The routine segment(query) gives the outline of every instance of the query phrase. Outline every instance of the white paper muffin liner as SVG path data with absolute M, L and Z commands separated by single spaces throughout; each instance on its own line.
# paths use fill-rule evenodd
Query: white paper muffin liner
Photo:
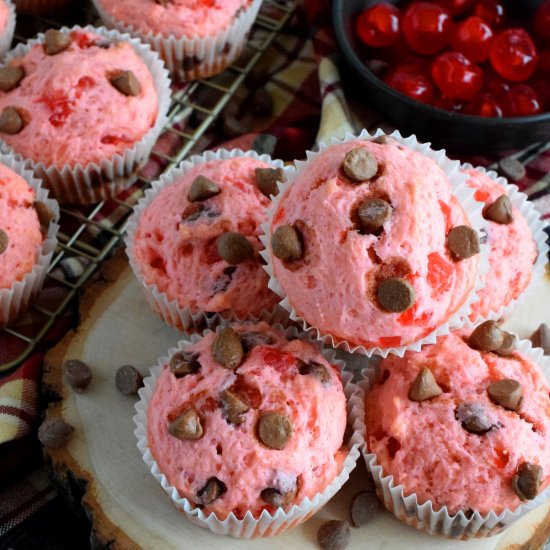
M 277 535 L 304 522 L 325 505 L 344 484 L 355 467 L 360 454 L 359 449 L 363 442 L 361 435 L 352 425 L 353 431 L 348 443 L 349 452 L 343 463 L 341 471 L 329 485 L 311 499 L 307 497 L 286 512 L 280 507 L 273 515 L 264 510 L 257 519 L 248 511 L 243 519 L 239 519 L 231 512 L 223 522 L 213 513 L 207 515 L 187 499 L 180 496 L 176 488 L 170 484 L 158 466 L 149 449 L 147 438 L 147 410 L 148 404 L 154 393 L 157 380 L 172 355 L 176 352 L 201 339 L 199 335 L 193 335 L 190 340 L 181 340 L 176 347 L 168 350 L 168 356 L 161 358 L 156 366 L 151 368 L 150 376 L 144 379 L 144 387 L 139 390 L 140 401 L 135 405 L 136 413 L 134 420 L 136 427 L 134 432 L 138 441 L 137 445 L 148 468 L 175 505 L 190 521 L 215 533 L 246 539 Z M 325 349 L 308 334 L 300 333 L 294 326 L 286 329 L 279 325 L 273 327 L 283 332 L 289 337 L 298 337 L 316 346 L 326 359 L 340 370 L 347 403 L 348 422 L 350 417 L 353 398 L 358 392 L 357 386 L 352 383 L 352 373 L 343 370 L 346 365 L 343 361 L 336 359 L 334 350 Z
M 191 38 L 176 36 L 172 34 L 168 36 L 142 30 L 115 18 L 104 6 L 102 0 L 92 0 L 105 25 L 136 37 L 148 44 L 161 56 L 173 77 L 179 80 L 188 81 L 212 76 L 221 72 L 238 58 L 244 48 L 248 33 L 259 11 L 263 0 L 252 0 L 251 4 L 239 14 L 227 28 L 213 35 Z
M 478 291 L 485 286 L 481 276 L 488 272 L 489 266 L 488 256 L 490 247 L 486 244 L 480 244 L 479 262 L 474 286 L 468 297 L 459 309 L 444 323 L 440 325 L 425 337 L 407 345 L 386 348 L 357 346 L 338 338 L 311 325 L 297 313 L 274 273 L 273 262 L 270 251 L 270 237 L 273 218 L 285 193 L 313 159 L 331 145 L 358 140 L 370 140 L 386 134 L 379 128 L 373 135 L 364 129 L 358 136 L 347 133 L 344 139 L 331 138 L 330 143 L 321 143 L 317 152 L 306 151 L 307 161 L 295 161 L 296 171 L 287 175 L 287 183 L 278 183 L 279 193 L 273 200 L 268 212 L 268 222 L 262 225 L 263 234 L 260 238 L 265 246 L 262 255 L 266 261 L 264 268 L 270 277 L 269 287 L 282 298 L 280 305 L 288 311 L 291 319 L 300 323 L 305 331 L 310 331 L 326 345 L 351 353 L 356 353 L 369 356 L 378 355 L 385 357 L 389 354 L 395 354 L 402 357 L 407 350 L 419 351 L 422 345 L 436 342 L 436 338 L 464 325 L 471 311 L 471 305 L 479 300 Z M 457 198 L 468 217 L 472 227 L 481 235 L 486 229 L 487 223 L 482 214 L 483 204 L 474 198 L 474 191 L 466 185 L 466 176 L 460 172 L 460 163 L 449 159 L 443 150 L 436 151 L 430 148 L 431 143 L 419 143 L 415 136 L 403 137 L 398 130 L 387 135 L 413 151 L 421 153 L 435 161 L 445 173 L 451 184 L 453 195 Z
M 517 186 L 509 183 L 505 178 L 501 177 L 495 172 L 478 166 L 474 169 L 485 174 L 490 178 L 502 186 L 514 207 L 518 209 L 525 219 L 531 231 L 537 250 L 538 255 L 533 266 L 531 280 L 525 290 L 515 299 L 504 305 L 491 311 L 485 316 L 478 314 L 475 319 L 469 320 L 466 324 L 470 327 L 474 327 L 482 321 L 489 319 L 494 320 L 507 319 L 515 308 L 523 301 L 535 279 L 544 275 L 545 266 L 548 261 L 548 256 L 549 248 L 546 242 L 547 236 L 544 230 L 545 224 L 532 201 L 530 201 L 527 195 L 519 191 Z M 469 169 L 474 168 L 470 163 L 462 164 L 462 169 Z
M 187 332 L 201 331 L 207 328 L 213 329 L 225 315 L 202 311 L 192 311 L 190 307 L 178 305 L 177 300 L 172 300 L 154 284 L 147 284 L 140 266 L 135 255 L 135 235 L 140 218 L 144 210 L 149 206 L 162 190 L 180 180 L 188 171 L 197 166 L 215 160 L 222 160 L 238 157 L 246 157 L 262 161 L 275 168 L 283 168 L 288 179 L 293 169 L 289 167 L 285 167 L 282 161 L 272 159 L 267 154 L 260 155 L 254 151 L 243 151 L 239 149 L 230 150 L 220 149 L 216 151 L 207 151 L 200 155 L 196 155 L 191 157 L 161 176 L 159 180 L 155 181 L 135 207 L 134 212 L 129 219 L 125 240 L 126 250 L 130 264 L 139 282 L 151 307 L 166 323 L 180 330 Z M 271 311 L 264 311 L 258 316 L 247 315 L 246 320 L 264 320 L 268 317 L 274 322 L 281 322 L 285 324 L 288 314 L 276 305 Z M 244 320 L 233 314 L 227 320 L 236 322 Z
M 117 154 L 109 159 L 103 159 L 99 164 L 90 163 L 85 166 L 78 164 L 74 166 L 66 165 L 60 168 L 25 158 L 5 142 L 0 140 L 2 150 L 25 162 L 27 168 L 32 169 L 35 173 L 54 194 L 60 203 L 69 204 L 88 204 L 107 199 L 114 196 L 123 189 L 129 186 L 139 171 L 145 164 L 154 145 L 168 119 L 168 111 L 171 99 L 171 82 L 163 63 L 156 52 L 152 51 L 149 46 L 132 37 L 101 27 L 86 26 L 86 27 L 75 26 L 70 28 L 62 27 L 61 32 L 84 31 L 94 33 L 105 38 L 111 43 L 128 42 L 146 65 L 152 75 L 158 99 L 158 112 L 155 124 L 141 139 L 121 154 Z M 36 38 L 18 46 L 8 53 L 4 60 L 4 64 L 27 53 L 36 44 L 44 43 L 44 33 L 39 33 Z
M 0 41 L 0 58 L 4 56 L 10 49 L 14 34 L 16 22 L 16 17 L 15 6 L 11 0 L 5 0 L 9 11 L 8 18 L 5 29 L 1 32 Z
M 520 505 L 514 510 L 506 509 L 499 514 L 492 511 L 482 516 L 477 510 L 469 518 L 461 511 L 454 515 L 450 515 L 446 506 L 436 510 L 431 499 L 419 505 L 416 493 L 407 494 L 403 485 L 396 485 L 392 475 L 386 475 L 377 460 L 376 453 L 369 453 L 365 442 L 361 450 L 368 469 L 372 476 L 379 497 L 387 509 L 399 519 L 421 531 L 450 538 L 467 540 L 476 537 L 487 537 L 501 532 L 517 520 L 550 498 L 550 485 L 535 498 Z M 366 442 L 365 405 L 365 397 L 378 379 L 380 368 L 369 366 L 362 371 L 363 380 L 358 383 L 359 391 L 353 398 L 352 417 L 355 427 Z M 550 382 L 550 356 L 544 356 L 542 348 L 534 348 L 529 340 L 518 340 L 516 350 L 540 366 L 546 380 Z
M 0 163 L 9 168 L 26 180 L 35 192 L 35 201 L 44 203 L 54 214 L 54 218 L 50 223 L 41 248 L 37 253 L 37 260 L 31 271 L 26 274 L 22 280 L 14 282 L 10 288 L 0 288 L 0 327 L 9 324 L 25 312 L 30 303 L 38 294 L 42 287 L 47 270 L 49 266 L 57 244 L 57 235 L 59 228 L 58 222 L 59 218 L 59 206 L 57 202 L 49 197 L 48 191 L 42 187 L 42 182 L 34 176 L 32 172 L 25 168 L 24 163 L 18 161 L 11 156 L 0 154 Z
M 21 13 L 32 14 L 47 14 L 58 10 L 72 3 L 72 0 L 15 0 L 17 11 Z

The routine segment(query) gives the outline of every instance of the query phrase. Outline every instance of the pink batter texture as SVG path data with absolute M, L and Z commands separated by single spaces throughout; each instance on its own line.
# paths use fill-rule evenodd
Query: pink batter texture
M 187 38 L 204 37 L 224 31 L 238 15 L 242 9 L 246 9 L 251 4 L 251 0 L 172 0 L 164 4 L 148 0 L 98 0 L 103 9 L 113 18 L 140 31 L 167 36 L 183 37 Z
M 537 256 L 537 249 L 530 229 L 525 219 L 518 209 L 513 207 L 513 222 L 509 224 L 501 224 L 488 220 L 488 233 L 487 237 L 490 248 L 490 253 L 489 257 L 490 267 L 488 274 L 483 277 L 486 285 L 479 293 L 480 301 L 473 304 L 471 319 L 475 319 L 478 315 L 485 317 L 489 312 L 498 310 L 520 296 L 530 283 L 532 275 L 532 268 Z M 487 205 L 491 204 L 500 196 L 506 193 L 504 188 L 485 174 L 474 169 L 464 170 L 468 177 L 467 183 L 471 188 L 476 189 L 475 198 Z
M 260 225 L 267 220 L 266 209 L 271 201 L 258 190 L 255 169 L 269 167 L 266 163 L 251 158 L 239 157 L 202 164 L 190 170 L 180 180 L 164 189 L 144 211 L 139 221 L 135 237 L 135 257 L 141 269 L 145 283 L 156 285 L 159 291 L 165 293 L 170 301 L 176 300 L 180 307 L 190 307 L 192 311 L 233 312 L 242 318 L 248 315 L 259 315 L 262 310 L 271 310 L 278 301 L 276 295 L 268 289 L 268 277 L 259 261 L 259 252 L 263 247 L 259 239 Z M 216 242 L 224 232 L 237 232 L 245 235 L 254 248 L 255 258 L 232 266 L 218 255 Z M 198 175 L 206 176 L 222 188 L 219 194 L 204 201 L 192 203 L 188 200 L 188 193 L 193 182 Z
M 0 288 L 11 288 L 14 282 L 22 280 L 24 276 L 32 270 L 35 264 L 43 242 L 43 237 L 37 213 L 33 206 L 35 198 L 35 192 L 23 178 L 5 166 L 0 163 L 0 228 L 8 237 L 8 247 L 4 253 L 0 254 Z
M 404 486 L 405 495 L 417 493 L 419 505 L 431 499 L 436 510 L 446 505 L 450 514 L 470 510 L 478 511 L 483 515 L 491 511 L 499 513 L 506 508 L 513 510 L 522 503 L 512 488 L 512 481 L 519 467 L 525 462 L 539 464 L 543 469 L 544 480 L 540 492 L 550 483 L 550 387 L 538 366 L 530 359 L 517 352 L 508 357 L 473 350 L 466 344 L 468 333 L 452 333 L 440 339 L 437 344 L 425 346 L 420 353 L 407 352 L 403 358 L 390 357 L 382 362 L 380 380 L 366 396 L 367 445 L 370 452 L 375 453 L 385 475 L 393 475 L 395 484 Z M 486 389 L 492 383 L 506 378 L 513 379 L 522 384 L 523 400 L 517 413 L 492 403 Z M 456 418 L 455 410 L 463 402 L 473 402 L 479 405 L 496 426 L 484 435 L 469 433 Z M 422 367 L 429 368 L 443 392 L 440 396 L 418 403 L 408 399 L 408 390 Z
M 314 346 L 299 339 L 288 341 L 284 334 L 263 323 L 255 325 L 237 325 L 232 327 L 241 335 L 253 333 L 259 343 L 248 352 L 240 366 L 234 371 L 221 367 L 213 358 L 211 349 L 215 334 L 210 334 L 185 350 L 197 353 L 200 367 L 197 373 L 176 379 L 167 365 L 159 378 L 147 412 L 148 426 L 147 431 L 149 447 L 160 469 L 182 497 L 196 504 L 197 494 L 211 477 L 216 477 L 226 485 L 228 491 L 203 509 L 206 515 L 212 512 L 222 521 L 231 511 L 240 519 L 249 509 L 256 518 L 265 509 L 272 513 L 277 509 L 262 500 L 260 493 L 267 488 L 274 488 L 283 493 L 298 490 L 286 509 L 325 489 L 339 473 L 347 452 L 342 446 L 346 422 L 346 401 L 338 371 L 326 361 Z M 283 449 L 270 449 L 257 440 L 256 429 L 260 413 L 277 412 L 284 414 L 292 423 L 292 435 Z M 170 435 L 166 423 L 191 405 L 199 412 L 204 432 L 200 440 L 182 441 Z M 231 424 L 223 417 L 220 392 L 229 388 L 245 397 L 251 406 L 240 425 Z M 331 379 L 324 386 L 316 376 L 299 374 L 298 361 L 314 361 L 324 366 Z
M 273 256 L 274 273 L 299 316 L 321 331 L 356 346 L 388 348 L 406 345 L 427 335 L 451 317 L 465 302 L 473 288 L 479 255 L 454 263 L 446 246 L 446 235 L 453 226 L 470 224 L 466 214 L 452 193 L 450 183 L 441 168 L 431 159 L 396 143 L 378 144 L 368 141 L 354 141 L 332 146 L 311 160 L 284 196 L 273 219 L 271 234 L 281 225 L 300 223 L 306 250 L 304 258 L 290 269 Z M 389 277 L 404 277 L 413 285 L 415 293 L 415 304 L 404 313 L 393 313 L 381 310 L 375 297 L 378 282 Z M 391 204 L 393 212 L 379 236 L 359 233 L 352 218 L 356 208 L 365 198 L 383 198 Z M 352 184 L 341 169 L 346 152 L 357 147 L 363 147 L 374 155 L 380 168 L 378 177 L 368 183 Z
M 158 113 L 158 100 L 152 77 L 146 65 L 129 44 L 123 42 L 109 45 L 103 37 L 83 31 L 73 31 L 71 35 L 73 42 L 68 49 L 56 55 L 46 55 L 41 44 L 33 46 L 23 57 L 10 61 L 11 65 L 24 67 L 25 76 L 17 87 L 9 92 L 0 92 L 0 112 L 8 106 L 15 107 L 25 122 L 24 128 L 16 135 L 1 134 L 0 137 L 18 153 L 37 162 L 59 167 L 98 163 L 130 148 L 146 134 L 154 124 Z M 137 96 L 126 96 L 114 88 L 109 81 L 109 77 L 121 71 L 132 71 L 140 83 L 141 91 Z

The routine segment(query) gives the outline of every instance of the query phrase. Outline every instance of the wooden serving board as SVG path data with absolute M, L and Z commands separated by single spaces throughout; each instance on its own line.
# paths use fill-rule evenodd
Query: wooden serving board
M 316 549 L 316 533 L 322 522 L 328 519 L 347 519 L 351 496 L 364 486 L 365 467 L 361 459 L 347 484 L 318 514 L 301 526 L 278 537 L 245 541 L 216 535 L 189 522 L 173 507 L 170 500 L 148 471 L 136 446 L 133 419 L 135 398 L 123 396 L 115 389 L 114 376 L 117 368 L 124 364 L 134 364 L 143 374 L 183 336 L 165 325 L 150 309 L 123 255 L 119 254 L 105 265 L 103 281 L 94 285 L 83 298 L 80 327 L 68 335 L 46 358 L 44 385 L 46 395 L 55 400 L 48 406 L 47 417 L 60 416 L 75 427 L 75 432 L 66 449 L 45 451 L 46 459 L 55 480 L 77 507 L 82 504 L 92 524 L 94 542 L 112 549 L 178 549 L 185 548 L 236 549 Z M 352 530 L 350 549 L 391 549 L 395 548 L 453 550 L 536 550 L 542 548 L 550 535 L 550 502 L 546 502 L 502 534 L 490 538 L 466 542 L 448 540 L 419 532 L 396 519 L 386 511 L 380 513 L 368 526 Z M 548 274 L 532 285 L 527 298 L 505 325 L 525 338 L 543 321 L 550 322 L 550 278 Z M 62 381 L 61 366 L 69 358 L 78 358 L 89 364 L 95 374 L 85 394 L 77 395 Z M 361 359 L 351 357 L 350 364 L 359 368 Z

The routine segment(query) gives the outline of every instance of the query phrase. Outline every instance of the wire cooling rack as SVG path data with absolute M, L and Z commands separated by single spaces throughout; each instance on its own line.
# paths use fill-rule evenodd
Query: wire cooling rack
M 142 173 L 130 191 L 121 193 L 117 198 L 87 207 L 61 209 L 59 244 L 48 272 L 43 290 L 39 298 L 26 315 L 14 325 L 0 330 L 0 373 L 4 373 L 14 368 L 28 357 L 53 327 L 55 322 L 74 303 L 83 287 L 120 242 L 129 216 L 144 191 L 152 181 Z M 174 88 L 168 121 L 165 131 L 153 149 L 152 158 L 162 173 L 180 163 L 198 143 L 200 139 L 215 120 L 266 50 L 294 13 L 296 1 L 264 0 L 244 52 L 237 62 L 217 76 Z M 79 0 L 73 9 L 56 14 L 55 19 L 40 17 L 18 17 L 15 42 L 24 41 L 49 28 L 74 25 L 101 24 L 98 15 L 89 1 Z M 12 350 L 8 355 L 2 348 Z

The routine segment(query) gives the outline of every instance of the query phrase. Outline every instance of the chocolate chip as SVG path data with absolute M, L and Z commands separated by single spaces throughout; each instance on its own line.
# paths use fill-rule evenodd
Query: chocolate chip
M 414 289 L 410 283 L 404 278 L 390 278 L 382 281 L 378 286 L 377 291 L 378 301 L 381 307 L 386 310 L 392 312 L 403 312 L 407 310 L 414 304 L 415 298 L 415 294 Z
M 378 164 L 375 157 L 363 147 L 358 147 L 348 151 L 344 159 L 342 166 L 345 173 L 350 179 L 356 182 L 361 182 L 369 180 L 376 176 L 378 169 Z
M 504 158 L 499 161 L 498 166 L 498 170 L 501 175 L 510 180 L 516 182 L 522 180 L 525 176 L 526 170 L 522 163 L 517 160 L 513 158 Z
M 523 398 L 521 385 L 518 381 L 511 379 L 504 379 L 490 384 L 487 390 L 490 399 L 494 403 L 508 410 L 516 411 L 520 408 Z
M 275 488 L 267 488 L 262 490 L 260 495 L 262 500 L 267 503 L 273 506 L 278 507 L 282 507 L 287 506 L 292 503 L 295 498 L 296 494 L 296 489 L 284 493 Z
M 18 134 L 24 127 L 24 122 L 21 116 L 16 108 L 10 106 L 5 108 L 0 115 L 0 132 L 5 134 L 12 135 Z
M 408 397 L 411 401 L 420 402 L 436 397 L 442 394 L 443 392 L 442 388 L 438 385 L 431 370 L 424 366 L 418 373 L 414 381 L 409 388 Z
M 251 331 L 253 332 L 249 332 L 241 334 L 240 337 L 244 352 L 247 353 L 251 351 L 254 347 L 259 346 L 263 346 L 272 345 L 275 341 L 271 335 L 261 332 Z
M 242 396 L 228 389 L 221 392 L 220 396 L 223 406 L 225 417 L 229 423 L 237 425 L 243 423 L 245 419 L 243 415 L 250 409 L 250 407 L 246 399 Z
M 517 472 L 512 481 L 512 485 L 514 490 L 521 500 L 525 501 L 534 499 L 537 495 L 543 480 L 543 469 L 540 465 L 526 462 L 519 467 Z
M 351 524 L 355 527 L 360 527 L 370 522 L 381 509 L 379 500 L 376 496 L 376 494 L 370 491 L 362 491 L 356 494 L 355 494 L 351 501 L 350 512 Z
M 143 386 L 143 378 L 140 372 L 134 367 L 130 365 L 123 365 L 117 371 L 115 377 L 115 384 L 119 392 L 125 395 L 133 395 L 137 394 L 139 389 Z
M 169 364 L 171 373 L 177 378 L 181 378 L 187 375 L 197 373 L 201 366 L 198 360 L 199 355 L 195 353 L 183 351 L 179 351 L 172 356 Z
M 358 216 L 363 230 L 367 233 L 375 233 L 381 230 L 385 222 L 389 220 L 392 214 L 392 208 L 388 202 L 382 199 L 378 199 L 367 199 L 359 205 L 358 212 Z
M 188 199 L 190 202 L 203 201 L 220 193 L 221 191 L 220 187 L 214 182 L 205 176 L 200 175 L 195 178 L 188 193 Z
M 59 417 L 51 418 L 44 421 L 39 428 L 38 433 L 38 440 L 46 447 L 56 449 L 65 446 L 74 431 L 74 428 Z
M 203 434 L 203 429 L 199 415 L 194 409 L 189 409 L 183 413 L 176 419 L 169 423 L 168 428 L 168 432 L 174 437 L 181 440 L 196 440 L 201 438 Z
M 484 434 L 496 426 L 488 417 L 484 408 L 481 404 L 472 402 L 464 402 L 459 405 L 456 410 L 456 414 L 457 420 L 461 422 L 463 428 L 471 433 L 478 434 Z
M 452 228 L 447 237 L 447 245 L 453 259 L 457 261 L 469 258 L 479 253 L 479 237 L 476 230 L 466 225 L 463 225 Z
M 546 323 L 542 323 L 536 331 L 531 335 L 531 339 L 533 346 L 542 348 L 545 355 L 550 355 L 550 328 Z
M 273 412 L 263 413 L 258 422 L 258 437 L 263 444 L 272 449 L 281 450 L 286 446 L 292 434 L 292 425 L 289 419 L 281 413 Z
M 92 374 L 91 370 L 87 364 L 79 360 L 72 359 L 64 362 L 63 367 L 62 367 L 64 376 L 69 385 L 73 388 L 75 392 L 80 394 L 83 393 L 89 384 L 92 378 Z
M 198 499 L 200 504 L 204 506 L 209 505 L 221 496 L 227 491 L 227 487 L 222 481 L 215 477 L 210 477 L 204 487 L 198 492 Z
M 504 333 L 497 322 L 489 320 L 484 322 L 477 326 L 475 330 L 471 334 L 468 341 L 469 346 L 474 349 L 484 352 L 498 351 L 503 346 L 504 340 Z
M 277 228 L 272 237 L 272 241 L 271 242 L 273 254 L 279 259 L 285 262 L 290 262 L 299 260 L 303 254 L 303 247 L 301 235 L 296 228 L 290 225 L 282 225 Z
M 16 88 L 24 77 L 26 72 L 22 66 L 16 66 L 10 65 L 4 67 L 0 69 L 0 90 L 4 92 L 8 92 Z
M 242 234 L 235 232 L 226 232 L 218 238 L 216 245 L 218 253 L 222 258 L 230 264 L 235 265 L 254 258 L 254 248 L 248 239 Z
M 55 218 L 55 214 L 44 202 L 40 202 L 34 201 L 33 206 L 37 214 L 40 225 L 46 231 L 50 224 Z
M 323 524 L 319 529 L 317 537 L 319 546 L 324 550 L 344 550 L 349 544 L 351 540 L 351 533 L 349 523 L 346 521 L 332 520 Z
M 229 266 L 223 269 L 222 275 L 216 280 L 213 289 L 214 294 L 225 292 L 229 286 L 232 280 L 233 273 L 236 271 L 237 267 L 235 266 Z
M 139 95 L 141 91 L 141 86 L 133 71 L 121 71 L 110 77 L 109 80 L 112 86 L 125 96 L 132 96 L 134 97 Z
M 45 54 L 50 56 L 58 54 L 66 50 L 71 44 L 71 39 L 70 35 L 66 34 L 54 29 L 50 29 L 45 32 L 44 46 L 43 46 Z
M 256 168 L 255 170 L 257 186 L 262 193 L 268 197 L 277 195 L 279 191 L 278 189 L 277 182 L 287 182 L 284 170 L 281 168 L 271 169 L 273 168 Z
M 507 195 L 505 193 L 499 197 L 487 208 L 484 214 L 484 218 L 499 224 L 509 224 L 513 222 L 513 207 L 511 202 Z
M 228 369 L 235 370 L 241 363 L 243 358 L 244 352 L 241 341 L 237 333 L 231 328 L 231 327 L 227 327 L 218 332 L 213 342 L 212 349 L 215 361 L 223 367 Z
M 397 143 L 395 139 L 387 135 L 381 135 L 376 138 L 372 140 L 372 142 L 377 144 L 384 145 L 395 143 Z
M 503 343 L 501 347 L 495 352 L 502 356 L 509 356 L 515 351 L 517 342 L 517 338 L 514 334 L 504 331 L 503 332 Z
M 330 385 L 331 381 L 331 376 L 329 372 L 326 367 L 319 363 L 315 361 L 304 362 L 298 359 L 299 371 L 301 375 L 310 375 L 318 379 L 324 387 Z
M 192 222 L 196 221 L 200 219 L 212 219 L 220 216 L 221 212 L 214 208 L 200 204 L 193 204 L 183 213 L 182 218 L 182 222 Z
M 7 249 L 9 245 L 9 238 L 7 234 L 4 230 L 0 229 L 0 254 L 3 254 Z
M 250 103 L 250 109 L 252 113 L 261 116 L 267 116 L 272 114 L 274 109 L 274 102 L 272 97 L 270 93 L 263 87 L 259 87 L 254 93 L 251 98 Z

